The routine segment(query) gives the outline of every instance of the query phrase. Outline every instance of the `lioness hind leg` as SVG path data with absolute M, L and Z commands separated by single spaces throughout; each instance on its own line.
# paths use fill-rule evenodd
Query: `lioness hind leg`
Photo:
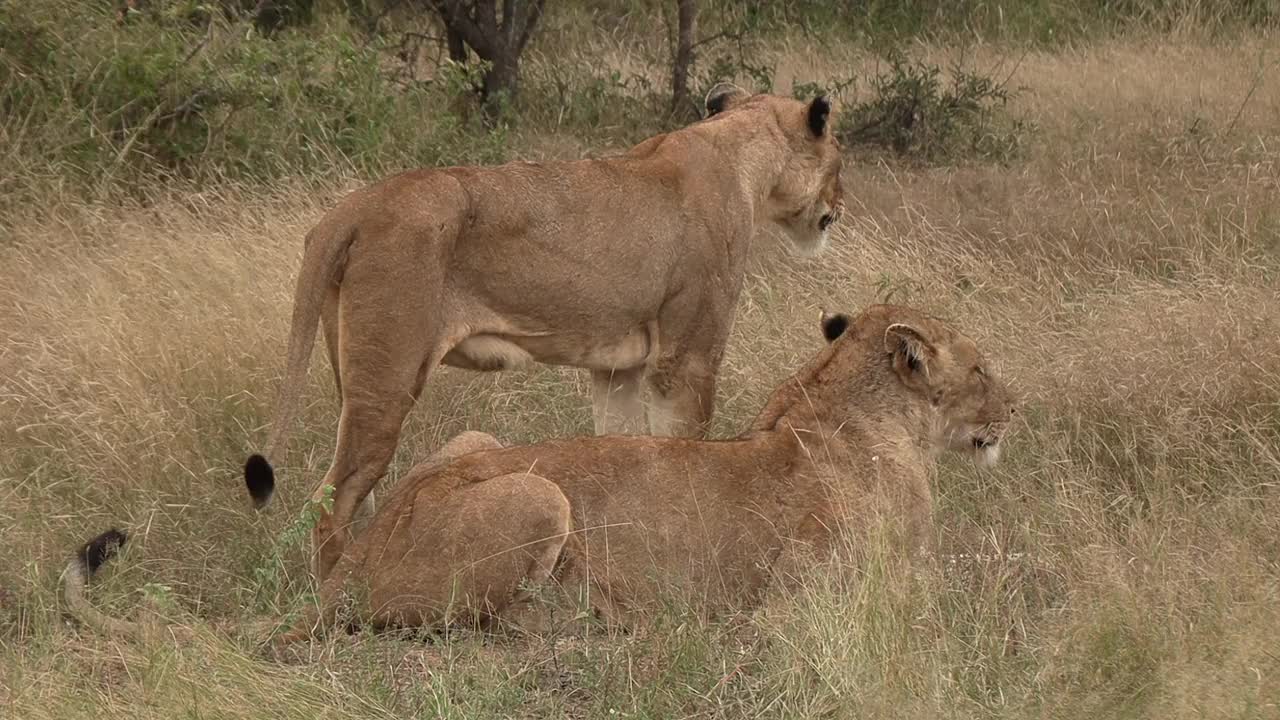
M 453 437 L 418 465 L 415 470 L 420 473 L 437 470 L 441 467 L 459 457 L 472 453 L 486 450 L 501 449 L 502 445 L 495 437 L 487 433 L 468 430 Z
M 385 473 L 395 453 L 404 420 L 420 394 L 429 373 L 448 350 L 446 309 L 441 306 L 439 287 L 433 292 L 432 279 L 405 268 L 406 259 L 416 260 L 423 239 L 418 233 L 392 232 L 362 252 L 358 243 L 351 249 L 345 270 L 338 311 L 340 364 L 343 400 L 334 459 L 316 493 L 323 493 L 326 486 L 333 486 L 333 510 L 321 516 L 312 534 L 314 571 L 318 580 L 323 581 L 352 537 L 351 523 L 356 509 Z
M 415 388 L 411 384 L 400 392 L 376 392 L 381 402 L 368 402 L 368 395 L 358 400 L 347 398 L 344 402 L 338 429 L 338 440 L 332 465 L 312 500 L 319 500 L 327 486 L 333 486 L 333 512 L 321 515 L 312 533 L 314 570 L 317 580 L 323 581 L 342 554 L 352 535 L 352 523 L 356 510 L 388 468 L 398 443 L 402 423 L 412 406 Z M 347 371 L 348 387 L 352 387 L 351 373 Z
M 560 565 L 557 571 L 555 580 L 564 599 L 577 611 L 571 619 L 571 623 L 584 616 L 581 611 L 586 611 L 610 629 L 624 629 L 628 627 L 632 618 L 614 599 L 607 583 L 600 577 L 594 574 L 585 548 L 580 536 L 572 535 L 566 541 L 559 558 Z
M 544 584 L 551 577 L 571 527 L 570 504 L 557 485 L 536 475 L 518 472 L 458 488 L 442 498 L 429 492 L 415 499 L 412 521 L 403 524 L 386 544 L 386 551 L 370 553 L 366 573 L 371 579 L 369 596 L 376 625 L 419 626 L 500 622 L 508 607 L 525 599 L 526 589 Z
M 396 521 L 387 535 L 361 537 L 320 586 L 318 598 L 290 628 L 270 641 L 269 652 L 279 655 L 287 646 L 331 629 L 347 607 L 352 608 L 374 627 L 435 628 L 450 624 L 488 625 L 500 620 L 510 606 L 523 600 L 526 589 L 549 581 L 571 530 L 570 505 L 558 486 L 538 476 L 518 472 L 456 489 L 443 497 L 429 492 L 412 500 L 413 509 Z
M 501 449 L 502 445 L 494 436 L 478 431 L 464 431 L 449 440 L 435 452 L 414 468 L 420 472 L 434 471 L 461 456 L 484 450 Z M 352 522 L 354 535 L 358 535 L 367 525 L 374 515 L 374 493 L 370 492 L 358 508 Z
M 645 432 L 645 417 L 644 408 L 641 398 L 641 381 L 644 371 L 644 366 L 625 370 L 592 370 L 594 431 L 596 435 L 615 434 L 636 434 Z
M 330 288 L 324 299 L 321 312 L 321 325 L 327 353 L 329 358 L 337 392 L 340 402 L 342 394 L 342 383 L 339 344 L 339 292 L 336 285 Z

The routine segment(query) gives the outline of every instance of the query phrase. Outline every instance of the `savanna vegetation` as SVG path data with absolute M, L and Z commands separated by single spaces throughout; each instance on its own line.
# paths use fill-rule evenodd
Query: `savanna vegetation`
M 513 1 L 506 45 L 483 48 L 489 2 L 362 0 L 0 0 L 0 571 L 0 715 L 16 718 L 856 717 L 1275 718 L 1280 712 L 1280 47 L 1275 0 L 731 2 Z M 629 635 L 568 632 L 516 639 L 461 632 L 429 639 L 358 634 L 311 643 L 298 663 L 267 661 L 228 623 L 290 613 L 308 600 L 306 499 L 330 460 L 338 408 L 326 359 L 316 352 L 304 411 L 272 510 L 255 515 L 240 485 L 240 463 L 262 438 L 281 370 L 293 282 L 304 232 L 342 192 L 403 167 L 602 155 L 689 120 L 702 93 L 722 78 L 760 90 L 837 98 L 848 210 L 825 256 L 792 258 L 771 233 L 759 237 L 720 385 L 715 436 L 730 436 L 752 416 L 771 388 L 820 346 L 818 308 L 853 311 L 878 299 L 911 304 L 950 318 L 985 347 L 1023 402 L 1001 466 L 985 470 L 947 459 L 936 477 L 938 563 L 909 573 L 893 553 L 857 546 L 818 571 L 800 593 L 733 621 L 704 622 L 678 605 Z M 591 431 L 588 377 L 573 370 L 542 368 L 491 376 L 444 369 L 411 416 L 387 486 L 449 436 L 471 427 L 515 443 Z M 114 641 L 65 620 L 57 577 L 80 542 L 114 524 L 132 532 L 122 558 L 93 585 L 92 601 L 120 616 L 151 606 L 197 633 L 191 643 Z M 495 72 L 495 57 L 516 50 L 519 62 Z

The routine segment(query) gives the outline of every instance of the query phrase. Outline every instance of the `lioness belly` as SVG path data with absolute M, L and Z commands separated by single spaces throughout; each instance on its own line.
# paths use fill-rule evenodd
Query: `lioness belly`
M 523 336 L 511 334 L 479 334 L 470 336 L 454 347 L 445 356 L 442 362 L 451 366 L 480 371 L 499 371 L 524 367 L 535 361 L 546 364 L 571 366 L 595 370 L 627 369 L 643 365 L 647 360 L 653 345 L 649 328 L 641 326 L 633 329 L 620 337 L 614 337 L 601 340 L 574 333 L 563 333 Z
M 639 520 L 599 515 L 591 524 L 577 522 L 582 539 L 580 546 L 593 576 L 598 578 L 614 606 L 642 615 L 674 602 L 714 612 L 751 608 L 768 584 L 769 569 L 780 548 L 780 541 L 769 526 L 737 518 L 741 522 L 724 522 L 717 518 L 687 519 L 676 509 L 668 518 Z
M 444 364 L 471 370 L 486 371 L 499 371 L 519 368 L 530 364 L 534 359 L 530 354 L 518 345 L 496 335 L 474 335 L 464 340 L 449 351 L 442 360 Z

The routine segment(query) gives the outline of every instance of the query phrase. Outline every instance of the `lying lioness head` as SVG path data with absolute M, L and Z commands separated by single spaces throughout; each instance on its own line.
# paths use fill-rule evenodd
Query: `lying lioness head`
M 584 599 L 604 619 L 623 621 L 649 608 L 671 587 L 681 588 L 709 607 L 749 608 L 785 566 L 790 573 L 800 555 L 830 547 L 837 534 L 865 523 L 870 514 L 893 518 L 917 533 L 928 533 L 932 506 L 929 482 L 935 457 L 945 449 L 966 453 L 986 463 L 996 460 L 1013 412 L 1012 398 L 973 341 L 947 324 L 909 308 L 878 305 L 854 317 L 824 313 L 820 324 L 827 346 L 778 388 L 747 431 L 732 440 L 711 441 L 640 436 L 577 437 L 506 449 L 482 433 L 465 433 L 407 474 L 321 587 L 319 610 L 279 639 L 282 643 L 308 636 L 317 625 L 331 624 L 346 601 L 356 597 L 358 617 L 377 626 L 415 626 L 508 619 L 525 604 L 529 587 L 552 586 Z M 72 562 L 67 584 L 80 608 L 92 612 L 79 596 L 84 577 L 102 558 L 97 549 Z

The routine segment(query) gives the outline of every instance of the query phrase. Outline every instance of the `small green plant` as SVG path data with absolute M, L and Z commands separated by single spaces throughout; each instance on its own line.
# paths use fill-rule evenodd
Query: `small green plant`
M 702 76 L 700 84 L 704 93 L 720 81 L 741 76 L 745 76 L 750 79 L 754 91 L 764 93 L 772 92 L 775 72 L 772 66 L 750 60 L 740 49 L 738 53 L 726 51 L 717 55 L 707 71 Z
M 332 513 L 334 486 L 324 485 L 319 498 L 313 497 L 308 499 L 296 519 L 286 527 L 274 541 L 263 562 L 253 569 L 256 594 L 260 603 L 265 604 L 279 596 L 287 576 L 285 556 L 292 550 L 302 546 L 308 536 L 318 524 L 323 514 Z
M 838 78 L 828 83 L 806 82 L 794 82 L 791 95 L 797 99 L 804 101 L 823 95 L 836 98 L 843 98 L 856 87 L 856 78 L 851 76 L 847 78 Z
M 535 127 L 547 127 L 588 139 L 598 135 L 609 141 L 636 141 L 662 129 L 665 95 L 648 77 L 636 73 L 628 74 L 616 69 L 602 69 L 577 59 L 557 62 L 538 62 L 529 65 L 522 83 L 525 89 L 516 105 L 522 124 Z
M 854 104 L 844 116 L 839 132 L 842 140 L 848 144 L 885 147 L 900 155 L 928 161 L 942 161 L 971 157 L 1003 162 L 1016 156 L 1032 128 L 1026 121 L 1010 116 L 1007 105 L 1012 93 L 1003 82 L 988 75 L 967 69 L 959 61 L 951 66 L 948 79 L 944 79 L 941 67 L 921 61 L 911 60 L 895 49 L 888 54 L 888 70 L 868 79 L 871 98 Z
M 166 611 L 171 611 L 177 607 L 173 594 L 172 588 L 166 585 L 153 582 L 148 582 L 142 586 L 140 590 L 146 603 L 157 610 Z
M 900 302 L 907 302 L 906 298 L 916 289 L 916 284 L 908 277 L 897 277 L 887 272 L 881 271 L 875 281 L 875 296 L 878 302 L 883 303 Z

